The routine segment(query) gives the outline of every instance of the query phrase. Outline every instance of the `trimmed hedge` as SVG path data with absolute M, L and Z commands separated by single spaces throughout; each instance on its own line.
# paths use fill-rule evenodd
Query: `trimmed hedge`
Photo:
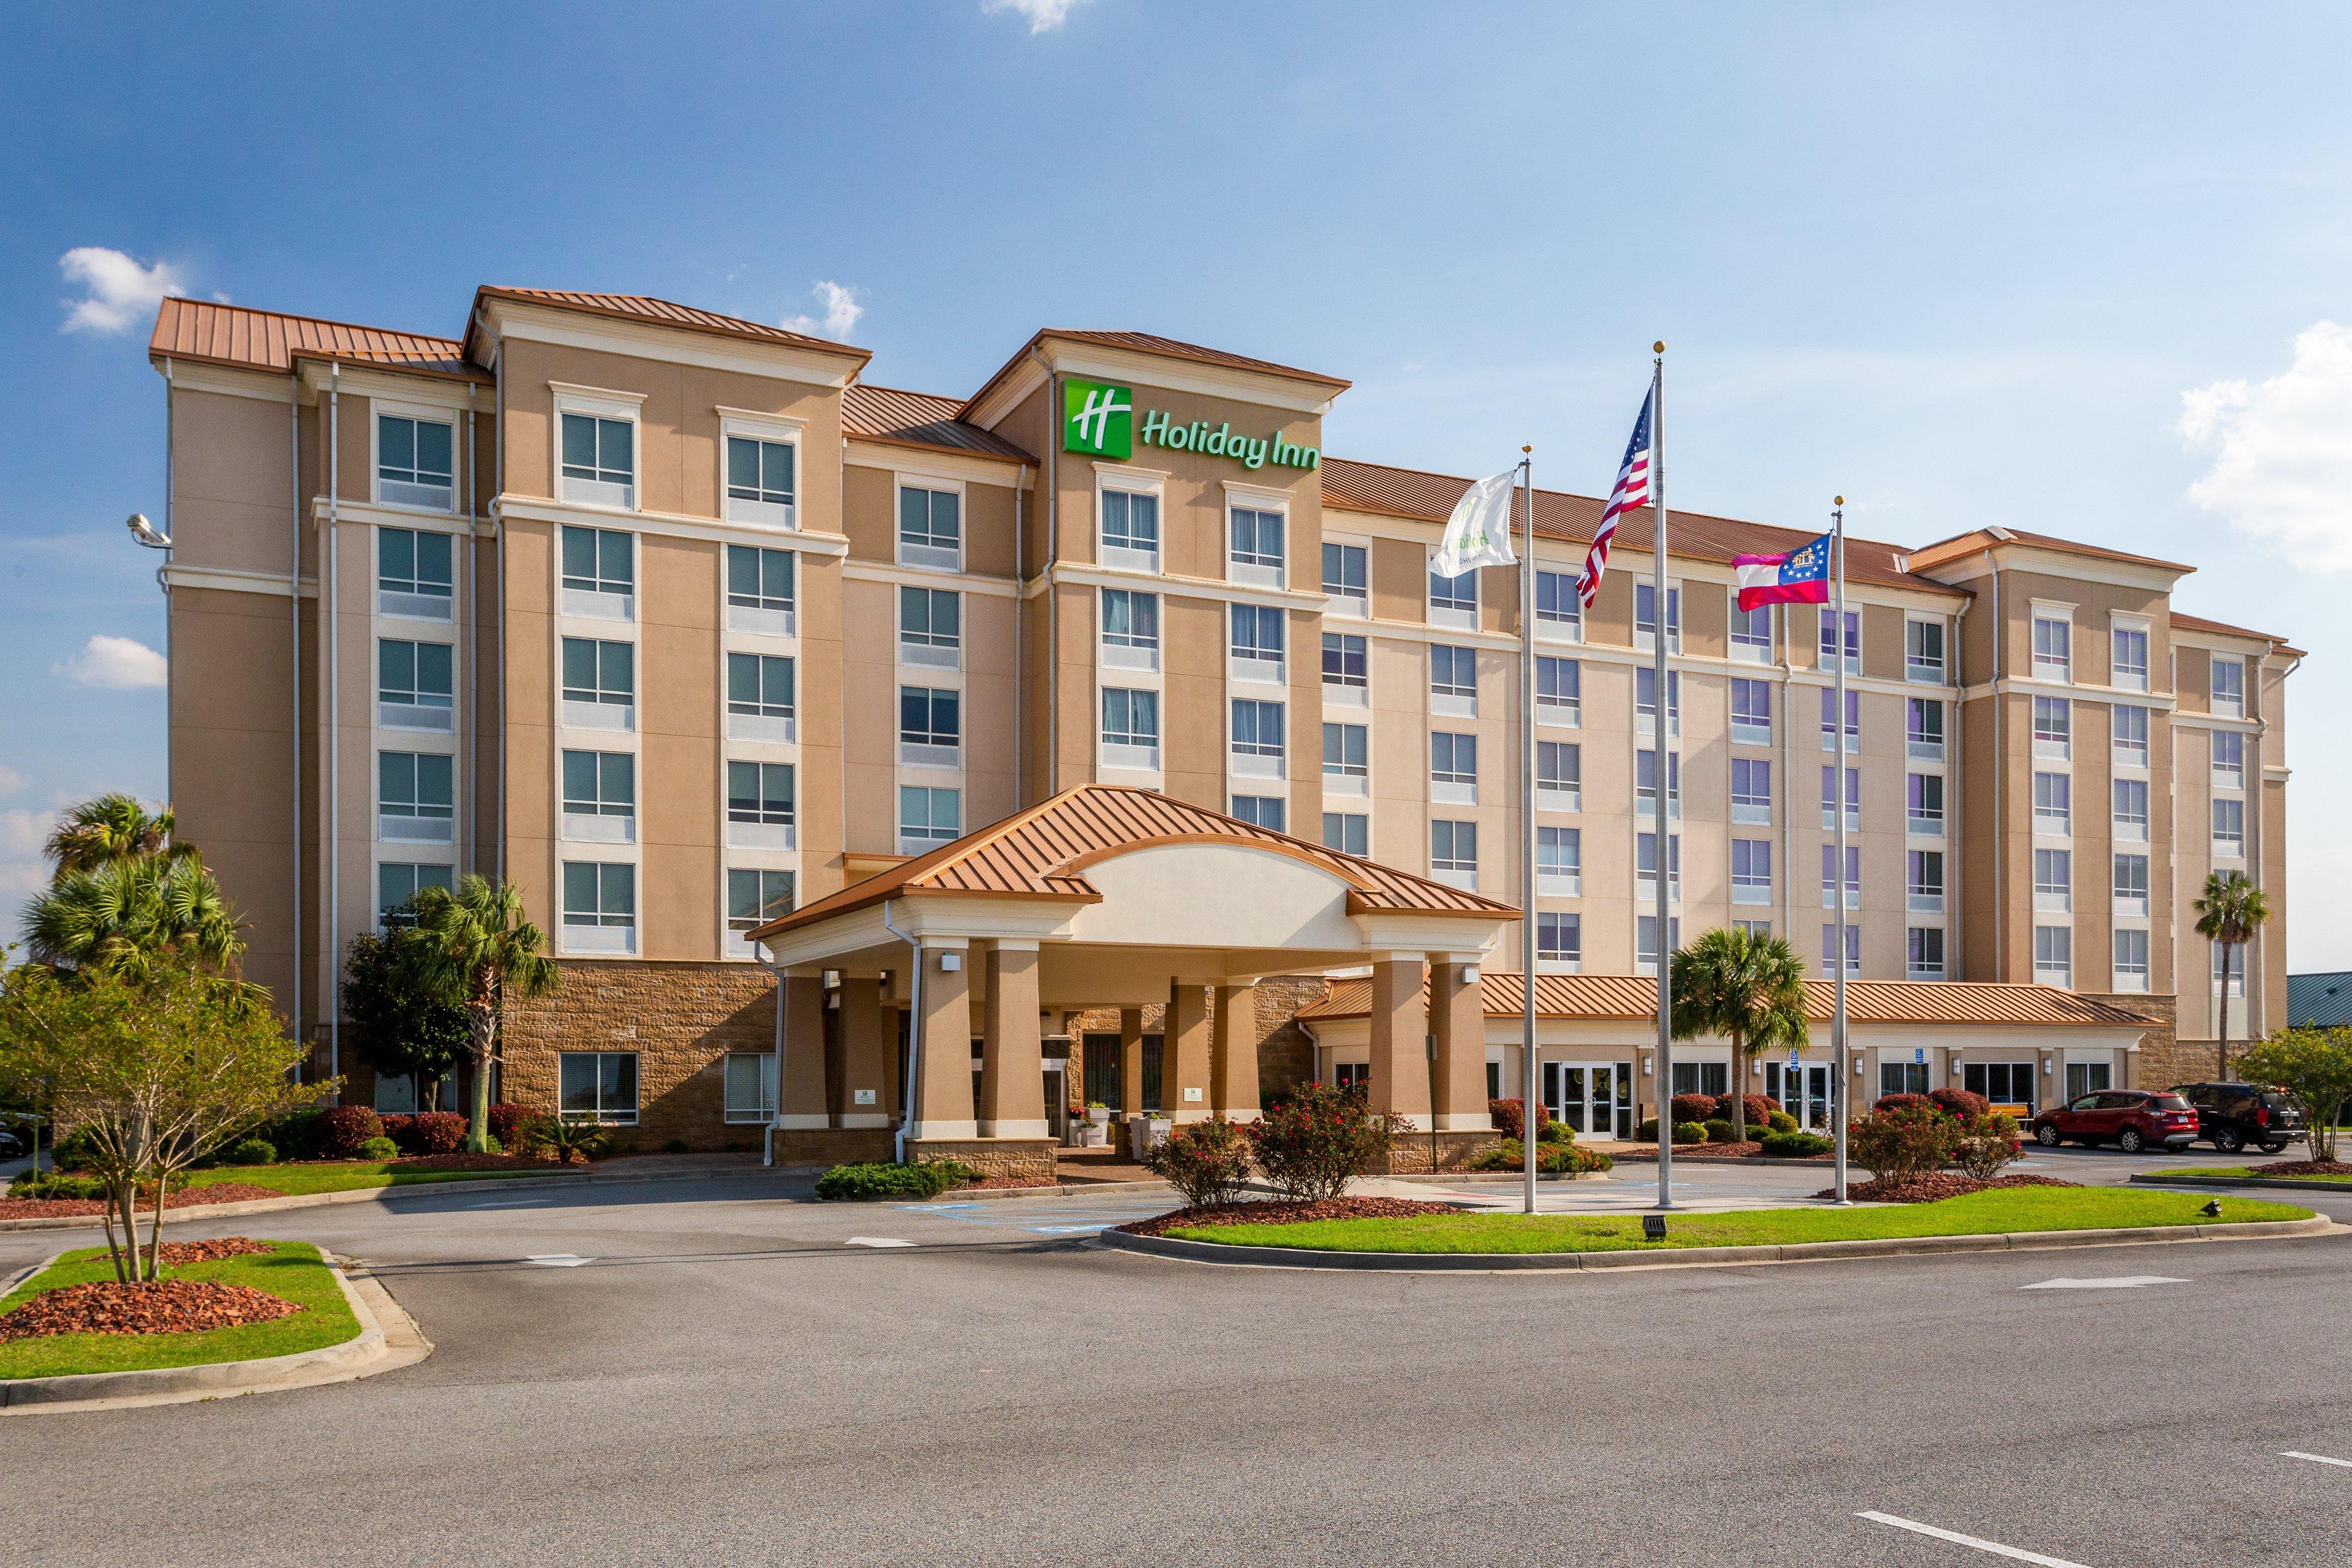
M 822 1173 L 816 1184 L 816 1197 L 829 1201 L 876 1201 L 908 1197 L 928 1198 L 982 1179 L 980 1171 L 953 1160 L 935 1160 L 908 1164 L 873 1163 L 837 1165 Z
M 319 1113 L 318 1156 L 337 1161 L 368 1157 L 361 1152 L 370 1141 L 386 1138 L 383 1120 L 372 1108 L 346 1104 Z
M 1537 1163 L 1539 1174 L 1560 1175 L 1606 1171 L 1613 1168 L 1613 1159 L 1606 1153 L 1570 1142 L 1538 1142 Z M 1524 1171 L 1524 1145 L 1515 1139 L 1506 1139 L 1474 1163 L 1474 1168 L 1481 1170 Z
M 1801 1131 L 1769 1132 L 1761 1141 L 1761 1152 L 1768 1156 L 1785 1158 L 1807 1158 L 1832 1152 L 1835 1142 L 1831 1137 Z
M 461 1146 L 468 1121 L 465 1116 L 451 1112 L 383 1115 L 383 1135 L 391 1139 L 404 1154 L 426 1155 L 454 1152 Z
M 1678 1093 L 1672 1096 L 1670 1106 L 1672 1121 L 1676 1124 L 1687 1123 L 1703 1124 L 1717 1114 L 1717 1097 L 1700 1093 Z
M 1737 1131 L 1733 1122 L 1726 1118 L 1710 1119 L 1703 1124 L 1707 1142 L 1725 1144 L 1735 1142 Z
M 271 1143 L 261 1138 L 247 1138 L 232 1146 L 222 1157 L 222 1163 L 236 1166 L 249 1166 L 267 1165 L 276 1163 L 278 1153 Z
M 1522 1101 L 1517 1098 L 1489 1100 L 1489 1112 L 1495 1126 L 1505 1137 L 1514 1140 L 1524 1139 L 1525 1131 Z M 1538 1101 L 1536 1108 L 1537 1136 L 1539 1142 L 1543 1139 L 1545 1130 L 1552 1123 L 1548 1106 Z
M 1675 1144 L 1696 1144 L 1705 1142 L 1707 1136 L 1705 1125 L 1696 1122 L 1676 1122 L 1672 1131 L 1672 1140 Z
M 1769 1118 L 1780 1109 L 1776 1103 L 1762 1094 L 1749 1093 L 1743 1096 L 1726 1095 L 1717 1099 L 1715 1114 L 1716 1119 L 1729 1121 L 1733 1119 L 1736 1104 L 1743 1109 L 1746 1125 L 1752 1130 L 1769 1124 Z

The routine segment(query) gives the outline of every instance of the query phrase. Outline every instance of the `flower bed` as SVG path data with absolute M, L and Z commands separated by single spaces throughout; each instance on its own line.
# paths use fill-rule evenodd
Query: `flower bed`
M 1993 1189 L 2032 1186 L 2075 1187 L 2081 1184 L 2035 1174 L 1979 1178 L 1950 1172 L 1934 1172 L 1904 1178 L 1881 1177 L 1848 1185 L 1848 1197 L 1855 1201 L 1900 1204 L 1929 1203 Z M 1834 1198 L 1834 1186 L 1817 1192 L 1816 1197 Z
M 250 1287 L 201 1280 L 169 1279 L 149 1283 L 91 1282 L 48 1290 L 0 1318 L 0 1342 L 70 1333 L 113 1334 L 184 1333 L 244 1327 L 284 1318 L 303 1310 L 298 1304 Z
M 1179 1227 L 1243 1225 L 1283 1225 L 1330 1220 L 1373 1218 L 1405 1218 L 1462 1212 L 1453 1205 L 1415 1200 L 1361 1197 L 1340 1197 L 1309 1201 L 1247 1202 L 1183 1209 L 1117 1227 L 1122 1231 L 1143 1236 L 1159 1236 Z
M 0 1198 L 0 1219 L 61 1217 L 97 1217 L 104 1213 L 107 1205 L 101 1199 L 29 1199 Z M 283 1194 L 274 1190 L 231 1181 L 201 1186 L 184 1187 L 172 1192 L 164 1205 L 167 1210 L 203 1205 L 278 1198 Z M 152 1204 L 152 1193 L 144 1193 L 140 1197 L 141 1213 L 148 1212 Z
M 275 1250 L 269 1243 L 245 1237 L 225 1237 L 194 1242 L 164 1242 L 160 1248 L 160 1262 L 165 1268 L 182 1268 L 199 1263 L 212 1262 L 233 1257 L 266 1254 Z

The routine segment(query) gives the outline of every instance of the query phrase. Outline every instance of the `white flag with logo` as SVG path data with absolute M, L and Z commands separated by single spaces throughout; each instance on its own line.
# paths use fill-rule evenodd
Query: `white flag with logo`
M 1439 549 L 1432 563 L 1432 571 L 1440 576 L 1456 577 L 1481 566 L 1515 564 L 1509 536 L 1512 495 L 1517 476 L 1515 469 L 1474 483 L 1457 503 L 1450 516 Z

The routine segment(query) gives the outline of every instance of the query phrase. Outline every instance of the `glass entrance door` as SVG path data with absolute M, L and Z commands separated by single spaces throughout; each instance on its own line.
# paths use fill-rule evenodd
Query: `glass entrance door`
M 1827 1131 L 1832 1127 L 1831 1094 L 1832 1076 L 1832 1064 L 1801 1062 L 1792 1068 L 1781 1062 L 1766 1062 L 1766 1094 L 1808 1130 Z
M 1545 1103 L 1551 1116 L 1580 1138 L 1610 1138 L 1630 1136 L 1630 1130 L 1619 1124 L 1631 1113 L 1631 1065 L 1545 1062 L 1542 1076 Z

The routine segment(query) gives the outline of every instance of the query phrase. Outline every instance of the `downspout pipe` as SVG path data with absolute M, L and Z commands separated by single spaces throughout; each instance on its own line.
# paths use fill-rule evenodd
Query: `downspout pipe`
M 340 447 L 340 363 L 331 365 L 328 498 L 328 593 L 329 596 L 328 696 L 329 819 L 326 844 L 329 866 L 327 978 L 331 1079 L 340 1078 L 341 976 L 340 972 L 340 900 L 341 849 L 340 781 L 342 739 L 340 722 L 339 482 Z
M 291 760 L 291 871 L 292 877 L 290 1016 L 298 1040 L 304 1035 L 303 994 L 302 715 L 301 649 L 299 615 L 302 520 L 299 443 L 299 370 L 289 374 L 289 424 L 290 491 L 292 505 L 289 573 L 291 698 L 290 756 Z
M 775 977 L 776 997 L 773 1051 L 775 1068 L 776 1100 L 763 1129 L 762 1165 L 772 1167 L 775 1164 L 773 1136 L 783 1101 L 783 1061 L 786 1001 L 784 992 L 785 972 L 767 956 L 761 944 L 753 943 L 753 955 L 756 961 Z
M 166 384 L 166 482 L 163 500 L 164 530 L 163 564 L 157 569 L 156 579 L 165 603 L 164 653 L 166 667 L 166 741 L 164 804 L 169 810 L 173 796 L 172 728 L 175 711 L 173 700 L 176 694 L 176 671 L 172 659 L 173 639 L 169 569 L 173 555 L 169 542 L 176 538 L 173 501 L 176 487 L 176 387 L 173 360 L 164 359 L 163 374 Z
M 1038 798 L 1051 798 L 1058 790 L 1058 729 L 1059 705 L 1055 679 L 1058 664 L 1056 596 L 1054 591 L 1054 570 L 1058 563 L 1058 461 L 1060 410 L 1056 405 L 1057 381 L 1051 365 L 1033 342 L 1028 349 L 1029 355 L 1046 374 L 1048 438 L 1045 443 L 1046 483 L 1046 552 L 1039 572 L 1045 582 L 1046 647 L 1044 664 L 1048 749 Z
M 917 1098 L 916 1077 L 925 1021 L 922 1003 L 924 981 L 924 949 L 919 941 L 895 925 L 893 902 L 886 900 L 883 907 L 883 924 L 891 934 L 908 944 L 911 951 L 910 1017 L 902 1078 L 902 1112 L 896 1138 L 896 1154 L 898 1163 L 907 1163 L 908 1142 Z
M 1963 856 L 1958 852 L 1960 813 L 1959 792 L 1965 774 L 1962 739 L 1964 729 L 1962 715 L 1966 691 L 1964 656 L 1965 617 L 1973 602 L 1973 596 L 1961 600 L 1953 619 L 1949 680 L 1955 693 L 1948 746 L 1945 810 L 1946 825 L 1948 898 L 1946 978 L 1957 978 L 1966 973 L 1962 884 Z
M 1993 883 L 1994 981 L 2007 981 L 2009 965 L 2008 911 L 2004 901 L 2007 823 L 2005 819 L 2004 747 L 2005 715 L 2001 706 L 2002 646 L 2007 631 L 2001 616 L 1999 566 L 1990 547 L 1983 552 L 1992 587 L 1991 668 L 1989 687 L 1993 704 L 1992 756 L 1994 844 Z

